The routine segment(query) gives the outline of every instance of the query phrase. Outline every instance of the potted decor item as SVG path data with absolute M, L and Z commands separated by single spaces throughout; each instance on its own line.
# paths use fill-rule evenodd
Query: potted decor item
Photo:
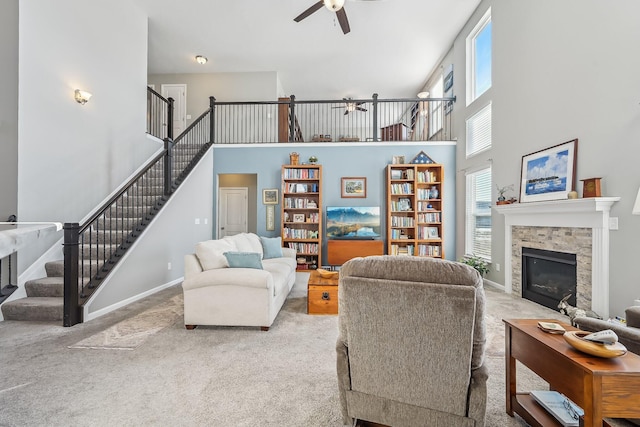
M 499 205 L 512 203 L 513 199 L 507 200 L 506 201 L 505 193 L 510 190 L 513 190 L 514 187 L 513 184 L 503 187 L 501 187 L 496 184 L 496 186 L 498 194 L 498 199 L 497 204 Z
M 480 273 L 482 277 L 490 271 L 487 261 L 480 257 L 475 255 L 468 255 L 461 258 L 459 262 L 466 264 L 474 268 Z
M 290 165 L 298 165 L 299 163 L 299 153 L 295 152 L 291 152 L 289 156 L 290 158 Z
M 318 158 L 314 155 L 310 156 L 308 160 L 310 164 L 316 164 L 318 162 Z

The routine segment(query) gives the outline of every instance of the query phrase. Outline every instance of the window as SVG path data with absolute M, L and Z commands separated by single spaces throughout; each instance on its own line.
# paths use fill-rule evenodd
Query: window
M 465 254 L 470 255 L 475 255 L 487 259 L 487 261 L 491 261 L 491 190 L 492 186 L 491 175 L 491 168 L 487 168 L 478 171 L 466 174 L 466 216 L 465 239 Z
M 431 101 L 429 104 L 429 138 L 430 138 L 441 130 L 443 125 L 442 121 L 443 117 L 442 105 L 442 101 Z M 443 98 L 443 78 L 444 77 L 440 76 L 434 85 L 430 89 L 430 93 L 432 98 Z
M 489 9 L 469 35 L 466 40 L 467 85 L 467 106 L 490 88 L 492 84 L 491 74 L 492 68 L 492 32 L 491 9 Z
M 491 103 L 466 120 L 466 154 L 467 158 L 486 150 L 490 149 L 492 145 L 492 110 Z

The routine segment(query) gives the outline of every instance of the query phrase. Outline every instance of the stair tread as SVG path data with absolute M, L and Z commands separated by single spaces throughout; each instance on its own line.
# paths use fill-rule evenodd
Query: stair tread
M 27 297 L 4 303 L 1 308 L 5 320 L 34 321 L 62 321 L 64 316 L 63 313 L 64 299 L 61 297 Z

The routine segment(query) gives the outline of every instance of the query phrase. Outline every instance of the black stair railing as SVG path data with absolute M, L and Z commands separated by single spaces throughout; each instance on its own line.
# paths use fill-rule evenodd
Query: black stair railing
M 173 122 L 174 100 L 171 98 L 165 98 L 153 89 L 147 86 L 147 123 L 146 130 L 149 134 L 162 139 L 168 138 L 173 139 Z
M 84 223 L 64 223 L 64 326 L 71 326 L 83 322 L 82 307 L 91 295 L 100 285 L 181 183 L 204 155 L 212 144 L 212 107 L 197 119 L 174 141 L 165 137 L 165 149 L 150 161 L 147 166 L 126 183 Z M 214 99 L 210 98 L 213 106 Z

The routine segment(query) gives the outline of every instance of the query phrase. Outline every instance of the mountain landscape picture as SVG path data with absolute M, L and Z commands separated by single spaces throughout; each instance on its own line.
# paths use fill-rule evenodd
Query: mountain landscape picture
M 380 207 L 327 207 L 326 214 L 326 234 L 328 239 L 374 239 L 380 237 Z

